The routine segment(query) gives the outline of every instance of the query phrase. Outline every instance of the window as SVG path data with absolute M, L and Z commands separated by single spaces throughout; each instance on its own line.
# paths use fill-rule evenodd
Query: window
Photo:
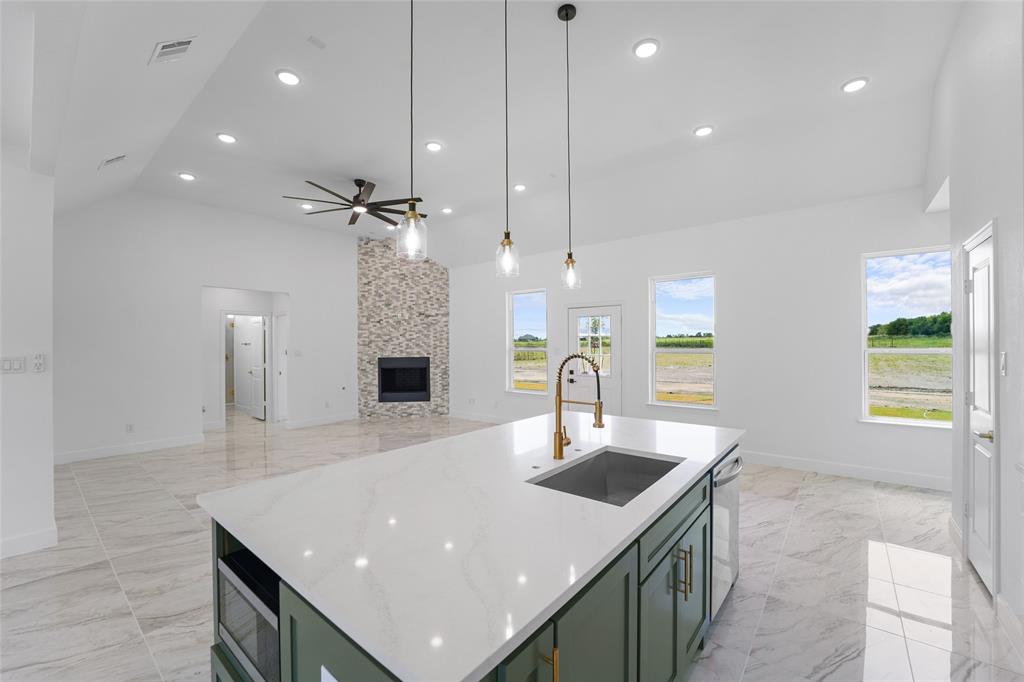
M 865 330 L 863 335 L 864 417 L 883 421 L 950 423 L 952 418 L 952 364 L 951 311 L 951 255 L 948 249 L 864 256 L 865 300 Z
M 515 292 L 508 295 L 508 314 L 509 343 L 507 347 L 509 367 L 508 372 L 508 390 L 546 393 L 548 385 L 547 376 L 547 342 L 546 291 Z
M 577 317 L 578 331 L 577 352 L 589 356 L 597 362 L 602 377 L 610 375 L 612 358 L 611 349 L 612 340 L 611 335 L 611 317 L 607 315 L 580 315 Z M 593 370 L 587 362 L 579 362 L 579 373 L 586 375 L 592 374 Z
M 651 280 L 651 387 L 652 401 L 656 403 L 708 407 L 715 406 L 714 293 L 714 277 L 710 275 L 661 278 Z

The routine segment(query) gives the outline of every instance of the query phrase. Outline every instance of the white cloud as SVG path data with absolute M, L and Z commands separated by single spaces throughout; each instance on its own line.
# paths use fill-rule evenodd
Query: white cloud
M 667 323 L 663 326 L 659 325 L 659 333 L 682 333 L 693 334 L 697 332 L 713 330 L 713 319 L 709 316 L 696 313 L 682 313 L 678 314 L 668 313 L 658 310 L 656 314 L 658 321 Z
M 659 295 L 664 295 L 677 300 L 695 300 L 713 297 L 714 292 L 713 277 L 696 278 L 666 281 L 656 283 L 656 290 Z
M 873 258 L 869 260 L 867 266 L 867 290 L 869 317 L 874 319 L 930 315 L 950 310 L 951 294 L 950 256 L 948 252 L 932 253 Z

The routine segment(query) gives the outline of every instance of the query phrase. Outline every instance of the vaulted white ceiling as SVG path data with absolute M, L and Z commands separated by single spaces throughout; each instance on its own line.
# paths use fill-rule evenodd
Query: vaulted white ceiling
M 954 2 L 578 2 L 579 14 L 571 24 L 574 244 L 579 252 L 588 243 L 842 199 L 923 182 L 933 85 L 959 8 Z M 62 32 L 78 34 L 75 47 L 36 56 L 36 66 L 63 64 L 68 83 L 56 148 L 58 210 L 66 211 L 133 186 L 187 200 L 272 216 L 288 222 L 385 237 L 385 225 L 365 216 L 351 229 L 345 212 L 306 217 L 284 194 L 319 196 L 302 182 L 309 178 L 350 195 L 356 176 L 377 182 L 374 199 L 407 196 L 408 188 L 408 4 L 379 2 L 118 2 L 64 3 Z M 431 256 L 451 265 L 489 260 L 504 226 L 502 3 L 476 1 L 416 3 L 416 190 L 431 218 Z M 554 17 L 558 2 L 510 2 L 510 180 L 528 187 L 512 196 L 512 233 L 525 254 L 565 246 L 565 161 L 564 26 Z M 197 36 L 187 56 L 178 62 L 146 65 L 155 42 Z M 644 37 L 655 37 L 662 47 L 654 58 L 641 62 L 630 47 Z M 870 75 L 869 87 L 853 96 L 839 92 L 844 80 Z M 303 80 L 296 88 L 283 87 L 273 75 L 279 67 L 294 70 Z M 701 123 L 715 126 L 714 135 L 699 140 L 690 132 Z M 422 147 L 426 140 L 440 140 L 446 148 L 433 155 Z M 126 161 L 98 171 L 101 160 L 122 154 Z M 214 136 L 224 130 L 239 140 L 224 146 Z M 198 180 L 184 184 L 175 175 L 185 169 Z

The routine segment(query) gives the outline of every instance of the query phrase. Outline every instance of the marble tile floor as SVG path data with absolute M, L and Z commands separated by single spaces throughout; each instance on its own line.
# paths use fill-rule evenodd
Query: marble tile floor
M 60 539 L 57 547 L 0 561 L 0 679 L 5 680 L 209 680 L 208 648 L 212 638 L 209 520 L 194 503 L 198 493 L 465 432 L 487 424 L 448 418 L 357 421 L 287 432 L 240 415 L 230 415 L 227 431 L 208 434 L 204 445 L 80 462 L 56 467 L 56 513 Z M 712 627 L 691 681 L 917 680 L 970 682 L 1024 680 L 1024 661 L 999 626 L 983 586 L 948 538 L 949 495 L 937 492 L 748 464 L 741 480 L 741 577 Z

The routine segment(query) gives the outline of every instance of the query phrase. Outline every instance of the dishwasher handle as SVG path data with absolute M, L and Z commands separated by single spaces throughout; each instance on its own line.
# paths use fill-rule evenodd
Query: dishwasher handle
M 713 486 L 716 488 L 726 485 L 739 477 L 743 469 L 743 460 L 741 456 L 737 456 L 729 470 L 716 476 L 713 482 Z

